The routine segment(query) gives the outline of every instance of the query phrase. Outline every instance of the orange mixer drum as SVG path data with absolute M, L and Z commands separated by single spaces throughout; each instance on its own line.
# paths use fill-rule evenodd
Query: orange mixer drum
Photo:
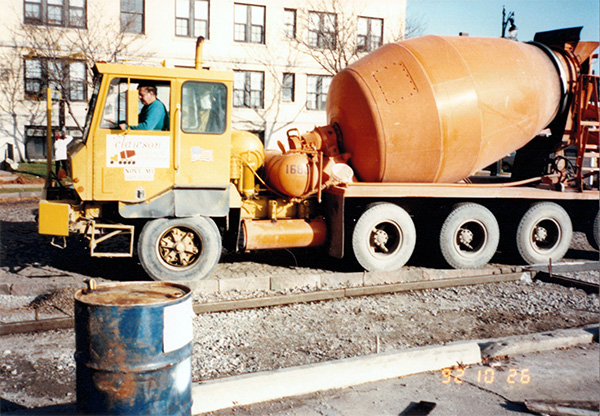
M 561 98 L 561 79 L 552 58 L 538 46 L 497 38 L 446 37 L 427 36 L 386 45 L 338 73 L 333 79 L 328 93 L 327 110 L 329 123 L 339 123 L 343 138 L 342 150 L 351 154 L 350 162 L 360 180 L 371 182 L 454 182 L 468 176 L 523 146 L 551 122 L 559 110 Z

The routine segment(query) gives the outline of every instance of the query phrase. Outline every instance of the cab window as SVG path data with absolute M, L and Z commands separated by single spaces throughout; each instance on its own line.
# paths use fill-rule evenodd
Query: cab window
M 181 124 L 183 132 L 190 133 L 221 134 L 225 132 L 226 128 L 227 89 L 224 84 L 207 82 L 188 81 L 183 84 L 182 89 L 182 109 Z
M 162 130 L 168 130 L 169 130 L 170 98 L 170 84 L 164 81 L 160 81 L 120 78 L 116 78 L 111 81 L 104 108 L 103 115 L 101 122 L 100 128 L 111 129 L 119 129 L 119 123 L 126 122 L 126 111 L 127 89 L 139 90 L 139 87 L 150 86 L 156 88 L 156 98 L 164 107 L 166 112 Z M 138 104 L 140 119 L 140 130 L 161 130 L 160 128 L 144 128 L 144 103 L 140 100 Z M 131 126 L 133 129 L 137 126 Z

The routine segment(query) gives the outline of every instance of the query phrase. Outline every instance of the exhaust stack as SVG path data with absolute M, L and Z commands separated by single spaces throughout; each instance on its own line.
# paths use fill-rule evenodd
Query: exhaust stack
M 203 36 L 199 36 L 196 43 L 195 65 L 195 69 L 199 70 L 202 69 L 203 61 L 202 57 L 204 38 Z

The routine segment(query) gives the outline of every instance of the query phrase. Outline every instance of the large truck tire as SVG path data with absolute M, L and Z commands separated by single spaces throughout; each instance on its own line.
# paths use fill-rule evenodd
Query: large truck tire
M 464 203 L 454 207 L 443 223 L 440 231 L 439 242 L 442 255 L 448 264 L 455 269 L 473 269 L 482 267 L 489 262 L 496 252 L 500 237 L 499 225 L 493 214 L 484 206 L 473 203 Z
M 152 279 L 160 281 L 189 281 L 203 279 L 213 270 L 220 258 L 222 246 L 221 236 L 217 227 L 212 219 L 204 217 L 167 219 L 163 218 L 150 221 L 146 223 L 140 234 L 137 247 L 140 261 L 144 269 Z
M 589 243 L 594 249 L 598 250 L 600 246 L 600 209 L 596 214 L 593 220 L 586 230 L 586 236 Z
M 352 250 L 357 261 L 366 271 L 391 271 L 399 269 L 409 260 L 414 250 L 416 241 L 416 232 L 414 224 L 409 214 L 403 209 L 396 205 L 388 203 L 383 203 L 372 206 L 363 212 L 357 222 L 352 235 Z
M 523 260 L 529 264 L 547 264 L 550 260 L 556 262 L 563 258 L 569 248 L 573 234 L 571 220 L 567 212 L 558 204 L 551 202 L 540 202 L 532 205 L 525 213 L 521 219 L 516 232 L 516 240 L 518 252 Z

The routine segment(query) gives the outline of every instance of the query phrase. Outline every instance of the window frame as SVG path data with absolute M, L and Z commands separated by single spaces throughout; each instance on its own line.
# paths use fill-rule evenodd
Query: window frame
M 383 42 L 384 24 L 384 20 L 385 19 L 381 18 L 362 16 L 358 16 L 357 21 L 357 42 L 356 47 L 358 52 L 370 52 L 382 46 Z M 379 21 L 381 24 L 381 33 L 377 36 L 379 36 L 379 40 L 376 45 L 373 42 L 373 36 L 372 25 L 373 21 Z M 367 24 L 367 34 L 360 34 L 360 23 L 361 19 L 366 20 Z M 361 37 L 364 37 L 364 45 L 361 46 L 361 42 L 360 41 Z
M 197 38 L 202 35 L 205 39 L 209 39 L 210 29 L 210 0 L 175 0 L 175 25 L 174 32 L 177 37 Z M 179 1 L 186 1 L 188 4 L 188 17 L 182 17 L 178 16 L 178 10 L 177 6 Z M 196 18 L 196 2 L 205 4 L 206 10 L 206 20 Z M 178 21 L 186 21 L 187 30 L 187 34 L 182 34 L 178 32 L 179 27 L 178 25 Z M 205 26 L 205 33 L 196 33 L 196 22 L 204 22 Z
M 233 36 L 234 42 L 261 44 L 266 44 L 266 6 L 262 5 L 247 4 L 241 3 L 234 3 L 234 25 Z M 262 9 L 262 21 L 261 25 L 255 25 L 253 21 L 253 9 Z M 246 7 L 245 23 L 237 23 L 237 13 L 238 7 Z M 256 26 L 261 29 L 260 36 L 260 41 L 254 41 L 254 34 L 253 30 Z M 243 26 L 244 30 L 242 31 L 238 31 L 238 26 Z M 243 33 L 243 39 L 238 38 L 238 34 Z
M 297 10 L 289 8 L 284 8 L 284 19 L 283 17 L 284 32 L 285 36 L 290 39 L 296 39 L 297 33 Z M 293 17 L 293 22 L 289 24 L 288 19 L 289 13 L 291 13 Z
M 42 25 L 61 27 L 76 28 L 87 29 L 87 0 L 61 0 L 63 5 L 48 4 L 48 0 L 23 0 L 23 20 L 25 24 Z M 60 22 L 51 21 L 51 14 L 49 10 L 60 7 Z M 28 11 L 28 7 L 33 5 L 38 5 L 37 17 L 32 17 Z M 71 13 L 78 10 L 81 14 L 81 24 L 76 23 L 77 19 Z M 76 1 L 81 1 L 84 6 L 71 5 L 71 3 Z
M 56 89 L 57 84 L 63 97 L 72 102 L 83 102 L 87 101 L 88 92 L 87 89 L 88 84 L 87 79 L 87 67 L 85 61 L 81 60 L 53 59 L 41 57 L 24 58 L 24 98 L 32 100 L 41 99 L 46 88 L 51 88 Z M 28 76 L 28 62 L 38 62 L 39 70 L 39 77 L 34 77 Z M 83 79 L 74 79 L 72 75 L 72 65 L 83 65 Z M 62 73 L 60 77 L 53 79 L 50 74 L 50 66 L 58 67 Z M 36 82 L 39 86 L 35 89 L 28 89 L 29 82 Z M 82 94 L 78 97 L 72 98 L 78 90 Z M 67 87 L 68 95 L 62 90 Z
M 315 49 L 326 49 L 335 50 L 337 43 L 337 35 L 338 17 L 336 13 L 316 11 L 309 11 L 308 30 L 308 46 Z M 333 17 L 332 21 L 333 29 L 329 32 L 326 30 L 327 26 L 327 18 L 331 19 Z M 319 20 L 317 29 L 313 27 L 313 16 L 318 16 Z
M 121 31 L 123 32 L 130 33 L 145 34 L 145 0 L 120 0 L 120 17 Z M 135 20 L 127 20 L 127 24 L 124 25 L 123 16 L 141 16 L 141 27 L 139 31 L 131 29 L 132 25 L 129 23 Z M 124 10 L 124 5 L 129 1 L 137 1 L 141 2 L 141 12 L 126 10 Z
M 295 98 L 296 80 L 295 73 L 284 72 L 282 78 L 282 84 L 281 101 L 289 103 L 295 103 Z M 291 86 L 286 86 L 286 78 L 291 79 Z M 289 91 L 290 99 L 286 98 L 286 91 Z
M 187 80 L 181 86 L 181 95 L 182 99 L 181 114 L 181 129 L 184 133 L 189 134 L 221 135 L 225 133 L 227 130 L 228 105 L 227 104 L 229 98 L 228 96 L 229 92 L 226 85 L 224 83 L 215 81 L 209 81 Z M 186 130 L 185 125 L 184 119 L 185 115 L 183 101 L 183 95 L 184 88 L 189 84 L 210 84 L 214 86 L 218 86 L 223 88 L 224 93 L 224 107 L 223 105 L 224 112 L 222 120 L 222 129 L 215 131 L 194 131 Z
M 323 79 L 328 79 L 329 80 L 328 84 L 330 85 L 333 78 L 331 75 L 327 75 L 309 74 L 307 77 L 306 100 L 306 109 L 312 111 L 322 111 L 326 110 L 326 105 L 327 97 L 329 86 L 327 88 L 323 88 Z M 316 78 L 316 82 L 317 90 L 312 92 L 309 87 L 310 86 L 311 78 Z M 314 101 L 315 105 L 313 108 L 310 104 Z M 314 95 L 314 100 L 309 99 Z
M 233 101 L 233 107 L 238 108 L 264 109 L 265 83 L 265 71 L 241 70 L 234 70 Z M 261 74 L 261 89 L 253 89 L 252 80 L 252 74 Z M 236 74 L 244 74 L 245 79 L 243 89 L 239 89 L 239 85 L 236 85 L 235 78 Z M 253 105 L 254 98 L 253 93 L 258 93 L 260 96 L 260 106 Z M 241 105 L 236 103 L 238 100 L 238 94 L 243 93 L 242 103 Z

